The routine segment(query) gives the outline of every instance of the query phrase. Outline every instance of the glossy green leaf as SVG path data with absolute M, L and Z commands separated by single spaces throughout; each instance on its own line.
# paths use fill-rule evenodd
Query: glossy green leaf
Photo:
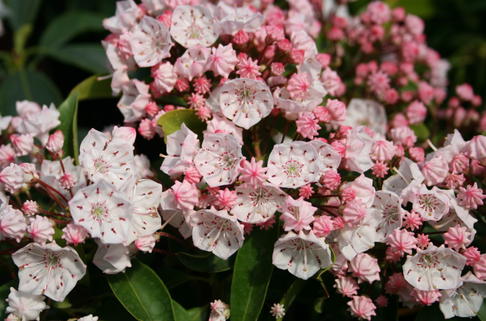
M 0 88 L 0 113 L 3 115 L 12 115 L 16 114 L 15 105 L 17 101 L 24 100 L 29 100 L 34 101 L 40 104 L 44 104 L 48 105 L 51 103 L 58 105 L 62 100 L 62 96 L 55 84 L 46 76 L 40 72 L 29 70 L 24 70 L 10 75 L 3 79 Z
M 257 321 L 263 306 L 273 270 L 272 259 L 273 246 L 276 240 L 276 228 L 270 231 L 256 230 L 246 239 L 242 248 L 238 251 L 233 271 L 233 277 L 231 287 L 231 321 Z
M 414 132 L 418 139 L 423 141 L 429 138 L 430 134 L 430 133 L 427 127 L 422 123 L 418 123 L 420 124 L 416 124 L 410 125 L 411 128 Z
M 4 284 L 0 286 L 0 320 L 4 320 L 6 316 L 6 312 L 5 310 L 7 306 L 7 304 L 5 300 L 8 296 L 10 292 L 10 287 L 14 286 L 14 281 L 8 281 L 10 282 Z
M 406 11 L 408 13 L 414 14 L 419 16 L 422 18 L 427 18 L 433 15 L 435 10 L 433 2 L 430 0 L 419 0 L 421 1 L 413 0 L 387 0 L 385 1 L 393 7 L 403 7 Z
M 174 301 L 173 302 L 174 311 L 175 319 L 177 321 L 205 321 L 207 320 L 208 312 L 208 307 L 206 306 L 198 307 L 190 309 L 187 310 L 178 303 Z
M 76 86 L 71 92 L 71 94 L 77 93 L 79 101 L 85 100 L 94 99 L 108 98 L 112 98 L 111 79 L 104 79 L 100 80 L 98 76 L 95 75 L 88 78 L 83 81 Z
M 172 300 L 168 291 L 165 285 L 155 272 L 149 267 L 137 260 L 132 260 L 132 267 L 125 272 L 107 277 L 110 286 L 114 294 L 127 311 L 136 319 L 140 321 L 176 321 L 174 313 Z
M 158 123 L 161 127 L 166 136 L 167 136 L 180 129 L 181 125 L 184 123 L 190 129 L 196 133 L 201 133 L 204 129 L 204 124 L 195 114 L 194 110 L 190 109 L 181 109 L 179 110 L 169 111 L 163 115 L 158 119 Z
M 65 155 L 72 156 L 77 162 L 79 150 L 78 135 L 77 121 L 78 107 L 78 97 L 77 93 L 72 95 L 69 95 L 67 99 L 61 104 L 59 108 L 61 125 L 60 123 L 59 129 L 63 132 L 64 136 L 64 144 L 63 149 Z
M 95 31 L 103 31 L 102 22 L 103 17 L 90 12 L 76 11 L 72 11 L 63 14 L 57 17 L 46 28 L 41 37 L 39 44 L 43 47 L 58 47 L 66 43 L 78 35 L 86 32 Z
M 19 30 L 23 25 L 29 24 L 33 24 L 38 12 L 41 2 L 41 0 L 8 0 L 6 3 L 9 9 L 10 13 L 8 17 L 10 23 L 12 27 L 15 31 Z
M 194 248 L 190 250 L 182 246 L 175 241 L 169 239 L 169 248 L 175 255 L 179 262 L 189 269 L 193 271 L 205 273 L 218 273 L 230 270 L 231 268 L 231 260 L 224 260 L 217 257 L 211 253 Z
M 478 312 L 477 317 L 482 321 L 486 321 L 486 300 L 483 300 L 483 302 L 479 311 Z
M 42 53 L 46 54 L 52 58 L 64 63 L 69 64 L 93 73 L 107 73 L 109 70 L 106 55 L 101 45 L 97 44 L 72 44 L 57 48 L 43 48 Z

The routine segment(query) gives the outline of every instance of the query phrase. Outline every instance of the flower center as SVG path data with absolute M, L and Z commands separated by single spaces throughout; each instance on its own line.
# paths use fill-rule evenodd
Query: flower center
M 237 161 L 233 154 L 226 152 L 224 152 L 220 157 L 220 163 L 222 168 L 226 170 L 228 170 L 234 167 L 234 166 Z
M 101 158 L 99 158 L 94 160 L 94 164 L 95 170 L 99 173 L 104 174 L 108 172 L 110 166 L 109 165 L 106 161 Z
M 104 202 L 93 203 L 91 210 L 91 214 L 95 220 L 100 220 L 107 216 L 108 214 L 108 210 Z
M 284 165 L 284 173 L 289 177 L 300 177 L 302 172 L 303 164 L 302 164 L 295 160 L 288 160 Z

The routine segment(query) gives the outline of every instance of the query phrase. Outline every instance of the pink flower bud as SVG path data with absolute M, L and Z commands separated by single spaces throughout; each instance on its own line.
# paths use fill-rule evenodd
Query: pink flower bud
M 57 129 L 54 133 L 49 136 L 48 141 L 46 145 L 46 149 L 52 153 L 58 153 L 62 150 L 64 142 L 64 136 L 62 131 Z

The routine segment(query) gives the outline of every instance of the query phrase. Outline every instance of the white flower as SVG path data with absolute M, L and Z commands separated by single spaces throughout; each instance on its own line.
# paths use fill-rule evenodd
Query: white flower
M 310 183 L 317 182 L 320 177 L 320 166 L 318 162 L 320 157 L 316 149 L 312 143 L 299 141 L 293 141 L 275 145 L 269 157 L 267 172 L 268 180 L 273 184 L 280 187 L 297 188 Z
M 199 45 L 206 47 L 210 46 L 217 40 L 219 33 L 217 26 L 210 12 L 204 6 L 186 6 L 185 5 L 176 7 L 172 14 L 171 22 L 170 33 L 174 40 L 186 48 L 190 48 Z
M 170 56 L 170 50 L 173 44 L 170 38 L 169 29 L 161 22 L 149 16 L 144 16 L 140 23 L 136 25 L 131 34 L 129 39 L 134 58 L 137 64 L 141 67 L 149 67 L 153 66 Z
M 370 211 L 359 225 L 354 227 L 346 227 L 340 230 L 336 237 L 336 240 L 340 251 L 347 260 L 353 259 L 357 254 L 362 253 L 374 247 L 374 243 L 380 241 L 380 236 L 377 232 L 381 217 L 379 211 Z
M 133 205 L 133 214 L 131 220 L 132 228 L 137 238 L 150 235 L 156 232 L 161 226 L 161 218 L 158 212 L 158 207 L 159 207 L 162 194 L 162 186 L 154 181 L 147 179 L 143 179 L 136 182 L 131 198 L 130 199 Z
M 130 257 L 130 253 L 129 248 L 121 244 L 102 244 L 100 241 L 96 240 L 98 247 L 93 259 L 93 263 L 101 270 L 106 274 L 116 274 L 124 271 L 127 267 L 131 267 Z
M 186 239 L 190 237 L 192 233 L 192 227 L 187 221 L 193 211 L 191 210 L 184 211 L 177 209 L 162 209 L 161 213 L 164 221 L 164 224 L 168 224 L 178 229 L 180 234 Z
M 379 217 L 378 221 L 378 225 L 376 227 L 376 232 L 378 236 L 376 241 L 384 242 L 387 236 L 391 233 L 396 229 L 402 227 L 402 216 L 403 210 L 400 204 L 400 198 L 395 194 L 391 192 L 385 191 L 377 191 L 375 197 L 372 207 L 372 212 Z
M 447 320 L 455 316 L 464 318 L 476 316 L 479 311 L 484 299 L 486 296 L 486 282 L 480 280 L 469 271 L 462 279 L 463 281 L 463 285 L 455 290 L 451 290 L 443 291 L 440 302 L 440 309 Z
M 287 270 L 292 274 L 299 278 L 306 280 L 315 274 L 319 270 L 327 267 L 332 264 L 331 253 L 328 246 L 323 240 L 318 238 L 311 232 L 307 234 L 303 232 L 298 233 L 290 232 L 279 238 L 275 244 L 272 259 L 275 266 L 280 269 Z
M 204 140 L 201 148 L 196 155 L 194 159 L 195 166 L 204 178 L 208 185 L 213 187 L 231 184 L 235 181 L 238 174 L 238 167 L 240 162 L 243 158 L 240 145 L 236 139 L 231 135 L 225 134 L 216 134 L 206 133 L 204 136 Z
M 82 142 L 80 148 L 79 162 L 85 172 L 91 181 L 96 182 L 100 180 L 104 180 L 112 184 L 118 188 L 127 187 L 134 182 L 134 173 L 133 168 L 134 164 L 133 147 L 133 141 L 117 137 L 114 129 L 112 139 L 105 134 L 92 128 Z
M 210 252 L 223 259 L 227 259 L 239 249 L 243 244 L 244 238 L 243 227 L 234 216 L 229 215 L 226 210 L 218 211 L 213 209 L 209 210 L 202 210 L 195 212 L 192 216 L 192 236 L 194 244 L 197 248 Z
M 193 160 L 199 149 L 199 141 L 197 135 L 193 132 L 183 123 L 180 129 L 173 133 L 167 136 L 166 151 L 168 155 L 165 157 L 160 169 L 165 173 L 171 176 L 174 176 L 182 174 L 187 170 L 193 166 Z
M 327 170 L 332 169 L 336 170 L 339 166 L 341 161 L 341 157 L 339 153 L 330 145 L 319 140 L 313 140 L 311 142 L 317 150 L 319 158 L 318 163 L 321 169 L 319 173 L 324 174 Z
M 353 127 L 349 132 L 347 136 L 346 143 L 345 165 L 349 170 L 361 173 L 363 173 L 369 169 L 373 166 L 373 162 L 370 157 L 371 149 L 374 142 L 373 138 L 369 136 L 364 127 Z
M 248 129 L 270 114 L 274 104 L 272 95 L 267 85 L 263 81 L 245 78 L 237 78 L 225 82 L 223 86 L 213 91 L 212 96 L 208 101 L 214 111 L 220 111 L 226 117 L 234 122 L 238 126 Z
M 435 187 L 431 190 L 428 190 L 423 184 L 420 189 L 416 194 L 413 200 L 413 210 L 421 215 L 422 218 L 426 221 L 438 221 L 445 215 L 449 212 L 449 201 L 447 196 Z
M 135 79 L 130 79 L 127 83 L 123 85 L 122 90 L 123 94 L 118 103 L 117 106 L 124 117 L 124 122 L 133 122 L 139 120 L 144 116 L 145 112 L 145 108 L 150 100 L 149 86 L 142 81 Z
M 351 100 L 347 107 L 346 112 L 346 119 L 344 124 L 350 126 L 354 127 L 363 126 L 367 127 L 379 134 L 386 135 L 387 121 L 385 110 L 383 106 L 377 102 L 372 100 L 364 99 L 358 99 L 356 98 Z
M 215 18 L 218 20 L 221 30 L 221 34 L 226 34 L 233 35 L 241 30 L 248 32 L 254 32 L 258 30 L 262 24 L 264 19 L 263 15 L 256 11 L 252 10 L 246 6 L 243 7 L 231 6 L 223 2 L 219 2 L 216 8 Z
M 116 4 L 116 11 L 115 16 L 103 20 L 103 27 L 116 34 L 119 33 L 130 30 L 136 23 L 138 18 L 143 15 L 143 12 L 133 0 L 117 1 Z
M 182 56 L 177 59 L 174 65 L 176 73 L 180 76 L 191 80 L 195 77 L 201 76 L 201 75 L 208 70 L 208 61 L 211 51 L 209 48 L 204 47 L 200 46 L 198 46 L 187 49 Z
M 256 187 L 243 184 L 235 188 L 237 197 L 236 204 L 231 210 L 231 213 L 237 217 L 240 221 L 253 224 L 262 223 L 273 217 L 274 213 L 284 205 L 285 203 L 286 194 L 278 188 L 270 184 L 264 184 Z
M 451 249 L 442 247 L 436 247 L 432 245 L 425 250 L 420 251 L 413 256 L 408 256 L 406 261 L 403 266 L 403 272 L 405 280 L 418 290 L 426 291 L 455 289 L 462 284 L 461 274 L 466 262 L 466 258 Z
M 52 103 L 49 107 L 44 105 L 41 109 L 37 104 L 30 104 L 30 108 L 25 108 L 21 105 L 29 104 L 30 102 L 25 101 L 21 102 L 17 102 L 17 112 L 20 116 L 14 126 L 17 131 L 22 134 L 31 134 L 39 139 L 44 146 L 47 143 L 49 132 L 60 124 L 59 117 L 60 113 Z
M 43 181 L 62 193 L 66 197 L 70 197 L 69 190 L 64 187 L 60 182 L 61 178 L 66 174 L 72 179 L 72 183 L 73 187 L 71 189 L 74 193 L 80 188 L 86 186 L 86 179 L 82 172 L 81 167 L 74 165 L 74 161 L 71 157 L 67 157 L 62 159 L 62 163 L 58 160 L 54 161 L 46 160 L 46 159 L 42 161 L 40 172 L 40 177 Z
M 48 307 L 44 301 L 44 297 L 40 295 L 34 295 L 15 290 L 17 289 L 11 287 L 10 292 L 6 300 L 8 304 L 6 311 L 8 313 L 13 313 L 20 318 L 21 321 L 35 320 L 39 320 L 39 316 L 42 311 L 48 309 Z
M 63 301 L 76 284 L 84 275 L 86 271 L 86 267 L 75 250 L 70 247 L 61 247 L 54 243 L 42 245 L 35 243 L 31 243 L 16 252 L 12 255 L 13 262 L 19 267 L 19 291 L 35 295 L 44 295 L 54 300 L 59 302 Z
M 90 314 L 88 315 L 87 315 L 78 319 L 77 321 L 98 321 L 99 318 L 96 316 L 92 316 L 94 315 Z
M 129 243 L 134 240 L 132 229 L 131 217 L 133 212 L 133 208 L 130 202 L 111 185 L 102 180 L 94 184 L 79 190 L 69 202 L 69 208 L 75 224 L 82 226 L 89 232 L 92 237 L 99 238 L 102 242 L 107 244 L 120 243 Z

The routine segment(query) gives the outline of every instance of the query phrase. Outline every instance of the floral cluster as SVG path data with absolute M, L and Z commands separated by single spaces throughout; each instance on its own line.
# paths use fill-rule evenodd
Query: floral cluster
M 478 109 L 482 102 L 467 83 L 458 87 L 446 105 L 448 63 L 425 44 L 423 21 L 399 8 L 392 9 L 380 1 L 371 2 L 357 17 L 348 15 L 347 2 L 292 0 L 284 10 L 271 0 L 249 1 L 157 0 L 118 1 L 116 15 L 103 21 L 110 33 L 103 42 L 112 70 L 112 90 L 121 96 L 118 106 L 127 127 L 114 127 L 102 132 L 91 129 L 72 158 L 63 152 L 64 140 L 57 109 L 26 101 L 16 103 L 18 116 L 1 118 L 0 177 L 2 191 L 0 213 L 0 240 L 13 244 L 12 261 L 18 266 L 19 287 L 12 288 L 8 299 L 8 320 L 35 320 L 47 306 L 43 297 L 62 302 L 86 272 L 86 266 L 77 250 L 83 243 L 94 242 L 98 245 L 92 263 L 107 274 L 120 273 L 131 267 L 131 258 L 138 252 L 153 252 L 164 228 L 170 226 L 197 248 L 225 260 L 237 252 L 254 229 L 278 230 L 279 236 L 273 247 L 272 265 L 304 280 L 325 274 L 333 277 L 336 295 L 345 296 L 350 313 L 357 318 L 369 320 L 395 296 L 407 308 L 438 304 L 445 318 L 475 316 L 486 296 L 486 254 L 475 246 L 476 224 L 484 207 L 486 176 L 486 136 L 476 135 L 486 124 Z M 137 134 L 146 139 L 165 139 L 161 168 L 153 168 L 147 157 L 133 154 Z M 450 130 L 439 148 L 418 132 L 429 120 L 435 125 L 444 120 Z M 170 132 L 159 124 L 164 115 L 184 111 L 193 117 Z M 218 299 L 211 303 L 209 321 L 224 321 L 230 317 L 230 306 Z M 283 318 L 289 308 L 278 302 L 269 311 L 277 319 Z M 457 128 L 474 127 L 473 134 L 463 137 Z M 369 294 L 369 284 L 378 284 L 382 294 Z M 164 177 L 171 183 L 161 186 L 156 177 Z M 78 320 L 97 320 L 91 315 Z

